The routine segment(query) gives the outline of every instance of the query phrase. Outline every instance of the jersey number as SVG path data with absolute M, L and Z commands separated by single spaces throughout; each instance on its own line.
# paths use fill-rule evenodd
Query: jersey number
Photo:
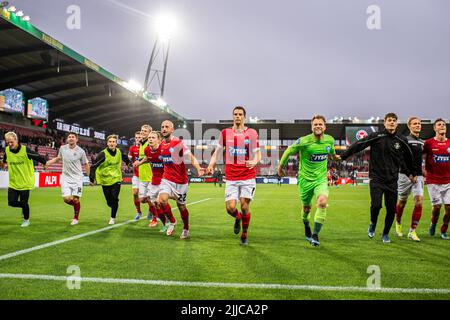
M 180 202 L 184 202 L 186 201 L 187 193 L 183 194 L 178 195 L 178 201 Z

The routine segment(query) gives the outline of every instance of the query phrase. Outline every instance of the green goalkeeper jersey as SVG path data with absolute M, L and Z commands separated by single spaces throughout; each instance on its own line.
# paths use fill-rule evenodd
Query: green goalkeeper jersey
M 280 165 L 284 166 L 287 162 L 290 156 L 294 154 L 299 154 L 299 165 L 298 178 L 304 179 L 308 181 L 318 181 L 327 180 L 327 160 L 329 155 L 335 155 L 334 140 L 332 136 L 324 134 L 321 140 L 317 140 L 314 134 L 311 134 L 300 138 L 285 151 L 280 161 Z

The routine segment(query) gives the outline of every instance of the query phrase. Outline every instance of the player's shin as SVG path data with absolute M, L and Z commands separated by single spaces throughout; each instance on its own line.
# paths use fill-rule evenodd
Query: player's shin
M 314 222 L 314 227 L 313 234 L 319 235 L 317 234 L 319 234 L 324 223 L 326 218 L 326 208 L 324 208 L 318 207 L 316 210 Z
M 181 218 L 183 222 L 184 226 L 183 227 L 184 230 L 189 230 L 189 213 L 186 207 L 182 207 L 184 208 L 180 208 L 180 212 Z
M 415 206 L 413 211 L 411 223 L 411 229 L 414 230 L 416 229 L 419 223 L 422 213 L 422 207 L 421 205 L 419 206 Z
M 249 225 L 250 224 L 251 214 L 249 211 L 247 214 L 242 214 L 242 231 L 241 238 L 247 238 Z

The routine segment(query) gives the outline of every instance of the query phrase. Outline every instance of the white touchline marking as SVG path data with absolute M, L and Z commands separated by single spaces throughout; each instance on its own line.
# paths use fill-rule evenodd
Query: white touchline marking
M 12 258 L 21 255 L 38 250 L 57 245 L 89 236 L 116 228 L 137 221 L 133 219 L 118 224 L 112 225 L 107 227 L 81 234 L 67 238 L 36 246 L 26 249 L 10 253 L 0 256 L 0 261 Z M 205 199 L 201 200 L 187 204 L 187 206 L 196 204 L 210 200 L 210 197 Z M 178 207 L 173 209 L 173 211 L 178 210 Z M 144 219 L 147 217 L 143 217 L 140 219 Z
M 37 280 L 62 281 L 75 280 L 83 282 L 119 284 L 136 284 L 162 286 L 189 287 L 224 288 L 228 288 L 267 289 L 287 290 L 296 291 L 330 291 L 353 292 L 388 293 L 406 293 L 429 294 L 450 294 L 450 289 L 434 288 L 376 288 L 349 286 L 330 286 L 308 285 L 265 284 L 251 283 L 228 283 L 206 282 L 169 281 L 161 280 L 128 279 L 108 278 L 80 277 L 74 277 L 47 275 L 21 274 L 16 274 L 0 273 L 0 279 L 14 279 Z

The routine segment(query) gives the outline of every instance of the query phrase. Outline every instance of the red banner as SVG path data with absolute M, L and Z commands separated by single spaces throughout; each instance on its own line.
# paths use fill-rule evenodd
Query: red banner
M 61 174 L 59 173 L 53 173 L 41 172 L 39 175 L 39 186 L 40 188 L 49 187 L 59 187 L 61 186 L 60 182 L 61 178 Z

